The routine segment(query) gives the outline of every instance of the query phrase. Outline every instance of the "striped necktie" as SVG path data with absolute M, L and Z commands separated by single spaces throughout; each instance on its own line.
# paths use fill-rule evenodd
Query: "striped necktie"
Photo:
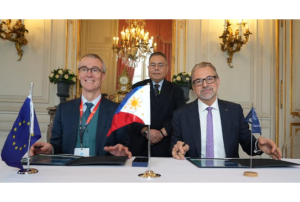
M 157 101 L 158 101 L 159 93 L 159 89 L 160 85 L 159 84 L 155 84 L 154 87 L 154 92 L 156 100 Z
M 213 107 L 209 107 L 205 108 L 208 110 L 207 118 L 207 122 L 206 137 L 206 158 L 214 158 L 214 141 L 213 130 L 213 126 L 212 111 Z

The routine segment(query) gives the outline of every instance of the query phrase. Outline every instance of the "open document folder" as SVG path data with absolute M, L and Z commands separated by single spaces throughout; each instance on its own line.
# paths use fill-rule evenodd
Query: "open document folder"
M 200 168 L 249 168 L 250 166 L 251 160 L 249 159 L 241 159 L 237 158 L 233 159 L 227 159 L 215 158 L 211 159 L 207 158 L 191 158 L 187 157 L 186 159 L 192 163 L 193 164 Z M 256 168 L 277 167 L 285 167 L 300 166 L 300 164 L 290 162 L 281 160 L 267 159 L 261 159 L 253 158 L 252 161 L 252 168 Z
M 124 165 L 127 159 L 127 156 L 96 156 L 84 157 L 72 155 L 64 154 L 56 155 L 41 154 L 30 157 L 30 165 L 63 165 L 68 166 L 89 165 Z M 23 158 L 20 162 L 24 165 L 27 164 L 27 158 Z

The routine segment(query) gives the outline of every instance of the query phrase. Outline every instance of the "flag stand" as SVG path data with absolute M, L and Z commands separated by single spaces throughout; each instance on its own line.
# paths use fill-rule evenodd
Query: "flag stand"
M 258 177 L 258 173 L 253 171 L 251 171 L 252 167 L 252 156 L 251 154 L 250 157 L 250 171 L 246 171 L 244 172 L 244 176 L 249 177 Z M 251 153 L 252 155 L 252 144 L 253 140 L 252 142 L 253 127 L 252 127 L 251 128 Z M 251 114 L 252 112 L 251 118 L 253 119 L 254 115 L 254 111 L 253 104 L 252 102 Z M 251 122 L 250 122 L 252 126 L 253 126 L 252 123 L 253 120 L 251 120 Z
M 150 126 L 148 126 L 148 170 L 143 173 L 138 175 L 139 177 L 144 178 L 156 178 L 161 177 L 161 175 L 153 172 L 151 169 L 151 165 L 150 152 Z
M 38 173 L 38 170 L 33 168 L 29 168 L 27 169 L 23 169 L 18 171 L 18 174 L 31 174 Z
M 258 175 L 258 173 L 257 172 L 249 171 L 245 171 L 244 174 L 244 176 L 251 177 L 257 177 Z
M 34 168 L 30 168 L 30 149 L 31 135 L 34 134 L 34 126 L 33 128 L 34 120 L 34 113 L 32 100 L 33 84 L 34 83 L 31 83 L 30 98 L 30 119 L 29 136 L 28 146 L 27 159 L 27 164 L 28 168 L 19 170 L 18 173 L 19 174 L 33 174 L 38 173 L 38 170 Z

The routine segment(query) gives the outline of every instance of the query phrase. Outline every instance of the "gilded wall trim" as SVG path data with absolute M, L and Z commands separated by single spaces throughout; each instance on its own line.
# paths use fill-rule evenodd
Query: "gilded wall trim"
M 76 44 L 77 49 L 76 56 L 76 75 L 78 75 L 78 70 L 77 65 L 79 61 L 79 60 L 81 57 L 81 20 L 76 20 L 77 22 L 77 27 Z M 80 89 L 80 84 L 78 81 L 76 84 L 76 98 L 80 97 L 81 94 Z
M 68 42 L 69 38 L 68 40 L 69 26 L 69 21 L 71 20 L 67 20 L 66 25 L 66 37 L 65 52 L 65 68 L 67 68 L 68 62 Z
M 187 48 L 187 44 L 186 46 L 187 42 L 187 20 L 185 20 L 185 25 L 184 29 L 185 27 L 184 42 L 184 51 L 183 55 L 184 59 L 184 65 L 183 63 L 184 69 L 183 71 L 187 72 L 185 71 L 187 71 L 186 68 L 186 56 L 187 50 L 186 52 Z
M 175 63 L 176 47 L 176 20 L 172 20 L 172 53 L 171 64 L 172 62 L 171 67 L 172 67 L 171 71 L 171 75 L 174 75 L 175 73 Z
M 292 135 L 293 137 L 293 127 L 298 126 L 300 127 L 300 123 L 290 123 L 290 130 L 289 139 Z M 300 129 L 300 128 L 295 128 L 294 136 L 295 134 L 296 136 L 296 134 Z
M 290 113 L 292 113 L 293 101 L 293 20 L 290 20 Z
M 279 141 L 279 106 L 280 108 L 279 103 L 279 78 L 280 80 L 279 75 L 279 25 L 280 21 L 279 20 L 275 20 L 275 41 L 276 39 L 275 45 L 276 63 L 275 71 L 276 77 L 276 99 L 275 104 L 276 102 L 275 115 L 276 128 L 275 133 L 275 142 L 278 147 Z
M 287 80 L 286 76 L 287 70 L 287 42 L 286 44 L 287 38 L 287 33 L 286 20 L 282 20 L 284 27 L 284 77 L 285 75 L 284 84 L 285 88 L 284 93 L 285 91 L 284 98 L 284 114 L 285 114 L 286 114 L 287 110 L 287 104 L 286 106 L 287 100 L 286 101 L 287 96 L 286 94 L 287 92 Z M 287 121 L 287 117 L 284 115 L 284 139 L 286 139 L 286 135 Z

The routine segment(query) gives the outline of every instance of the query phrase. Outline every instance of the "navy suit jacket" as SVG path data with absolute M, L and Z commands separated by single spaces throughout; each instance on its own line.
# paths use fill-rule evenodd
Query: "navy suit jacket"
M 226 158 L 239 158 L 238 149 L 239 151 L 239 143 L 245 152 L 249 155 L 251 155 L 251 137 L 252 139 L 252 155 L 258 155 L 253 152 L 255 147 L 256 138 L 251 134 L 248 123 L 243 122 L 244 118 L 242 107 L 238 104 L 218 99 L 219 108 L 221 121 L 223 137 Z M 173 127 L 174 133 L 172 137 L 171 150 L 178 141 L 183 141 L 189 145 L 189 150 L 185 156 L 188 157 L 201 157 L 201 136 L 200 121 L 198 107 L 198 98 L 194 101 L 182 107 L 174 112 L 173 121 Z
M 183 91 L 180 87 L 166 80 L 164 80 L 160 93 L 158 101 L 156 102 L 153 85 L 151 79 L 147 79 L 133 85 L 133 89 L 134 87 L 147 85 L 145 84 L 150 83 L 150 92 L 151 114 L 151 122 L 150 129 L 155 129 L 160 130 L 164 127 L 169 135 L 161 140 L 161 141 L 151 146 L 151 156 L 156 157 L 170 157 L 171 153 L 169 149 L 170 148 L 171 138 L 172 132 L 173 134 L 172 121 L 173 113 L 176 109 L 185 104 L 184 96 Z M 148 156 L 148 139 L 142 136 L 141 131 L 145 125 L 138 123 L 134 123 L 130 126 L 132 130 L 130 137 L 130 149 L 133 156 Z
M 63 103 L 59 104 L 58 108 L 57 108 L 53 124 L 52 135 L 50 140 L 50 144 L 52 144 L 55 153 L 74 154 L 74 150 L 76 143 L 78 133 L 79 125 L 80 114 L 79 109 L 81 101 L 81 98 L 79 98 Z M 113 146 L 119 143 L 123 144 L 125 146 L 129 146 L 129 141 L 128 128 L 129 127 L 125 126 L 115 131 L 108 137 L 106 136 L 111 126 L 113 116 L 118 106 L 118 104 L 111 101 L 103 97 L 102 98 L 99 106 L 98 121 L 97 126 L 95 147 L 96 149 L 96 155 L 99 156 L 110 155 L 110 153 L 103 150 L 104 146 Z

